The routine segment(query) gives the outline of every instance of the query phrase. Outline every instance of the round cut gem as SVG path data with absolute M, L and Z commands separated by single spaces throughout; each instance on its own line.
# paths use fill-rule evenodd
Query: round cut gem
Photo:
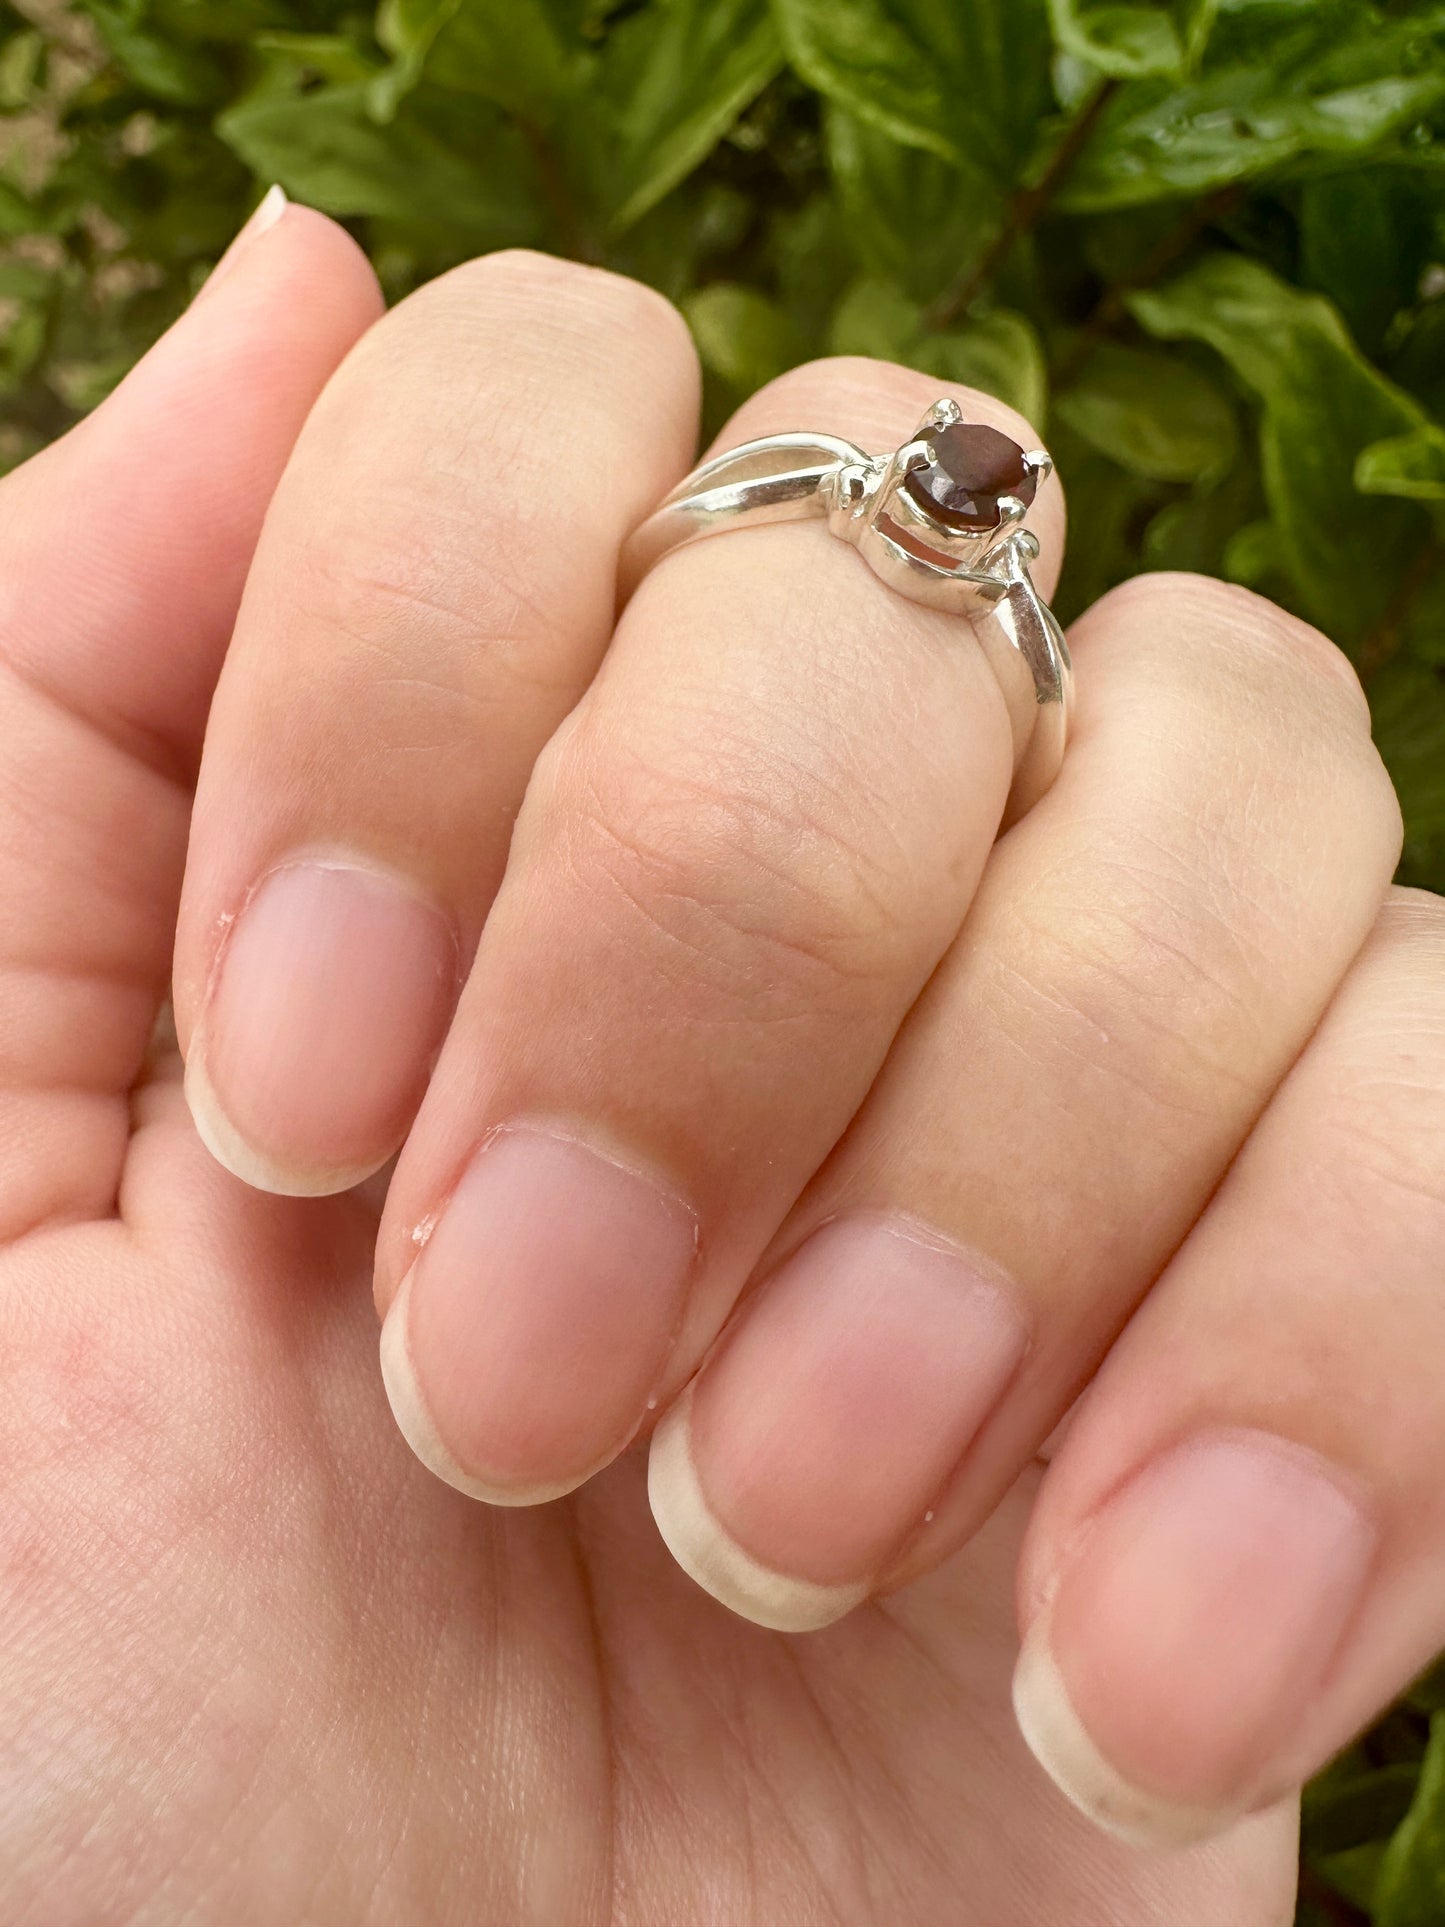
M 996 530 L 1001 523 L 1000 497 L 1013 496 L 1026 505 L 1033 503 L 1038 479 L 1025 462 L 1023 449 L 998 431 L 982 424 L 959 424 L 927 430 L 925 437 L 934 457 L 928 464 L 910 471 L 903 480 L 904 490 L 921 510 L 947 529 L 973 534 Z

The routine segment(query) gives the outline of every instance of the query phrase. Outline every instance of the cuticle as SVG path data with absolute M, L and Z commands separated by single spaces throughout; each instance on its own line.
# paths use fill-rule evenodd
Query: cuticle
M 1025 1632 L 1051 1609 L 1066 1573 L 1078 1562 L 1109 1508 L 1133 1482 L 1170 1455 L 1207 1440 L 1252 1440 L 1274 1455 L 1318 1468 L 1330 1484 L 1345 1495 L 1372 1528 L 1375 1543 L 1371 1558 L 1373 1564 L 1383 1532 L 1378 1505 L 1371 1499 L 1369 1485 L 1317 1449 L 1287 1435 L 1254 1425 L 1221 1423 L 1184 1427 L 1167 1434 L 1105 1486 L 1063 1542 L 1044 1579 L 1031 1588 L 1030 1601 L 1032 1608 L 1025 1623 Z
M 407 1229 L 404 1236 L 412 1254 L 394 1286 L 393 1301 L 452 1203 L 455 1193 L 476 1161 L 502 1137 L 528 1134 L 579 1145 L 632 1176 L 649 1183 L 685 1213 L 692 1227 L 693 1249 L 688 1278 L 681 1293 L 678 1316 L 669 1334 L 659 1374 L 647 1391 L 650 1400 L 665 1378 L 686 1320 L 687 1312 L 703 1257 L 702 1216 L 681 1189 L 644 1161 L 629 1159 L 600 1144 L 593 1134 L 575 1124 L 543 1113 L 539 1116 L 510 1116 L 491 1125 L 476 1138 L 457 1161 L 448 1182 L 434 1193 L 432 1203 Z M 646 1405 L 635 1426 L 618 1450 L 625 1453 L 644 1427 L 652 1408 Z
M 349 871 L 386 879 L 437 914 L 448 931 L 454 953 L 453 1000 L 454 1004 L 468 973 L 456 918 L 431 892 L 420 887 L 405 871 L 386 863 L 364 860 L 323 845 L 295 849 L 254 875 L 234 907 L 219 914 L 212 923 L 214 950 L 205 976 L 201 1010 L 194 1028 L 200 1031 L 234 935 L 259 892 L 273 878 L 292 870 L 309 868 L 332 872 Z

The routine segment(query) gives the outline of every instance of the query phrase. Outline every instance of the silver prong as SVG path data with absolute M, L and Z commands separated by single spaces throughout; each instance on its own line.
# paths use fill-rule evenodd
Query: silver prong
M 1000 513 L 1000 527 L 1007 527 L 1021 522 L 1027 512 L 1027 506 L 1020 498 L 1010 495 L 1003 495 L 998 498 L 998 505 Z
M 1019 530 L 1010 534 L 1002 545 L 1026 563 L 1036 561 L 1040 553 L 1040 545 L 1037 537 L 1031 530 Z
M 962 420 L 962 412 L 958 404 L 950 398 L 940 398 L 932 407 L 924 419 L 922 428 L 934 427 L 943 428 L 958 425 Z
M 1037 485 L 1042 486 L 1053 472 L 1053 460 L 1045 450 L 1034 450 L 1025 453 L 1023 458 L 1026 468 L 1035 476 Z

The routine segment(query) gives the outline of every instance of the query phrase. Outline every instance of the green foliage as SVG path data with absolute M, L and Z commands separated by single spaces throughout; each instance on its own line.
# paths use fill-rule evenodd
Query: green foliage
M 1308 615 L 1347 649 L 1364 678 L 1408 821 L 1404 876 L 1445 888 L 1445 3 L 1410 0 L 383 0 L 377 13 L 338 0 L 0 0 L 0 466 L 22 459 L 95 402 L 188 300 L 268 180 L 352 223 L 393 297 L 470 254 L 521 242 L 605 263 L 653 282 L 685 307 L 705 365 L 710 424 L 785 365 L 825 349 L 892 356 L 1007 398 L 1046 434 L 1071 494 L 1071 550 L 1059 603 L 1066 618 L 1111 584 L 1143 568 L 1197 568 L 1245 581 Z M 1422 1927 L 1445 1920 L 1445 1741 L 1440 1690 L 1424 1687 L 1320 1780 L 1306 1804 L 1304 1920 Z
M 192 294 L 263 185 L 271 180 L 354 225 L 393 297 L 469 254 L 522 243 L 605 263 L 653 282 L 685 307 L 704 361 L 711 426 L 752 389 L 809 352 L 882 354 L 994 392 L 1033 418 L 1072 487 L 1073 537 L 1060 603 L 1064 615 L 1139 568 L 1203 568 L 1257 587 L 1321 624 L 1351 654 L 1372 693 L 1378 735 L 1407 807 L 1406 878 L 1445 888 L 1445 0 L 383 0 L 375 13 L 334 0 L 0 0 L 0 466 L 21 459 L 94 403 Z

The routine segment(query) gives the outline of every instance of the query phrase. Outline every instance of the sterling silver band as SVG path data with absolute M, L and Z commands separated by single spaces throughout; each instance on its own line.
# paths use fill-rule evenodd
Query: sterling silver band
M 913 437 L 890 455 L 872 457 L 845 440 L 825 434 L 779 434 L 738 446 L 693 470 L 631 537 L 621 561 L 624 597 L 661 556 L 685 543 L 742 526 L 802 518 L 825 519 L 832 534 L 851 543 L 882 581 L 917 603 L 969 618 L 1005 698 L 1014 733 L 1014 778 L 1004 819 L 1005 826 L 1024 814 L 1050 786 L 1062 764 L 1073 688 L 1069 655 L 1060 626 L 1030 579 L 1029 565 L 1040 553 L 1036 537 L 1021 525 L 1036 490 L 1053 468 L 1046 453 L 1020 451 L 991 431 L 968 428 L 954 402 L 943 399 L 930 409 Z M 968 489 L 947 472 L 949 433 L 955 437 L 954 468 L 967 467 L 966 436 L 985 434 L 1017 457 L 1016 493 Z M 940 482 L 933 494 L 909 481 L 924 473 Z

